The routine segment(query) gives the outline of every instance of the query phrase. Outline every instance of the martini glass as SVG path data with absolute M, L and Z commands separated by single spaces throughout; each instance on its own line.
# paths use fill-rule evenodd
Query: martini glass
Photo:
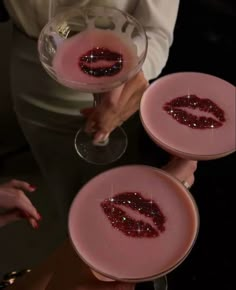
M 155 290 L 167 290 L 166 274 L 178 267 L 187 257 L 191 251 L 197 238 L 199 227 L 199 216 L 197 206 L 192 196 L 186 187 L 178 180 L 164 171 L 152 167 L 141 165 L 129 165 L 115 168 L 104 172 L 91 179 L 77 194 L 72 204 L 69 215 L 69 233 L 72 244 L 76 252 L 89 267 L 98 279 L 106 281 L 114 280 L 135 283 L 154 280 Z
M 43 29 L 40 35 L 38 43 L 38 49 L 41 62 L 47 73 L 58 82 L 67 87 L 83 92 L 92 93 L 94 96 L 94 106 L 97 106 L 101 100 L 101 94 L 108 98 L 113 91 L 111 102 L 117 102 L 122 89 L 125 83 L 136 75 L 140 70 L 145 59 L 147 51 L 147 37 L 144 29 L 140 23 L 134 18 L 126 13 L 117 9 L 103 6 L 93 6 L 81 7 L 73 6 L 66 9 L 51 19 Z M 83 128 L 79 129 L 75 137 L 75 148 L 77 152 L 82 158 L 88 162 L 96 164 L 108 164 L 120 158 L 125 151 L 127 146 L 127 137 L 122 127 L 117 127 L 104 142 L 93 144 L 94 134 L 87 134 Z

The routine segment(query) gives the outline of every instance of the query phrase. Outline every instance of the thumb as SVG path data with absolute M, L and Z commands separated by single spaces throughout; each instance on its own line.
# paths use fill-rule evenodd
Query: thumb
M 0 227 L 4 226 L 12 222 L 14 222 L 23 218 L 20 215 L 19 210 L 10 210 L 12 211 L 8 211 L 4 213 L 0 214 Z
M 81 109 L 80 112 L 85 118 L 87 118 L 94 112 L 94 108 L 83 108 L 85 109 Z

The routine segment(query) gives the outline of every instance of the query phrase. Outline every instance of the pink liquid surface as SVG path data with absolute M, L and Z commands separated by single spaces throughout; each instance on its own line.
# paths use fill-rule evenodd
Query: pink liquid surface
M 194 201 L 183 186 L 177 181 L 162 171 L 158 171 L 151 167 L 137 165 L 116 168 L 103 173 L 94 178 L 81 189 L 74 201 L 71 208 L 69 218 L 69 230 L 72 242 L 77 252 L 88 265 L 94 270 L 108 277 L 118 280 L 148 280 L 171 270 L 185 258 L 189 252 L 195 240 L 198 230 L 198 213 Z M 158 235 L 150 233 L 149 237 L 141 234 L 141 237 L 137 237 L 139 234 L 130 235 L 116 228 L 111 222 L 105 214 L 101 205 L 108 199 L 112 199 L 117 193 L 136 192 L 141 194 L 144 199 L 150 200 L 157 204 L 165 218 L 157 222 L 158 228 L 151 219 L 135 210 L 129 208 L 133 204 L 119 205 L 115 205 L 124 211 L 126 217 L 129 216 L 134 220 L 146 222 L 153 226 L 158 231 Z
M 198 73 L 176 73 L 161 78 L 152 84 L 145 93 L 141 105 L 141 117 L 143 125 L 150 137 L 160 146 L 171 153 L 185 158 L 196 159 L 212 159 L 222 157 L 236 150 L 236 125 L 235 110 L 236 104 L 235 87 L 227 82 L 214 76 Z M 190 95 L 200 102 L 209 102 L 209 107 L 202 110 L 198 108 L 184 107 L 177 107 L 192 115 L 196 120 L 200 117 L 207 118 L 204 122 L 198 122 L 197 127 L 194 123 L 186 125 L 184 123 L 183 112 L 179 121 L 176 120 L 173 115 L 167 113 L 164 108 L 168 104 L 177 98 Z M 214 118 L 214 129 L 209 126 Z M 214 109 L 210 112 L 210 106 Z
M 53 67 L 60 82 L 66 86 L 78 89 L 85 85 L 89 86 L 93 85 L 98 87 L 111 84 L 111 82 L 120 82 L 120 84 L 126 79 L 127 75 L 137 64 L 137 60 L 136 49 L 129 39 L 120 33 L 114 31 L 97 29 L 90 29 L 82 32 L 65 40 L 59 45 L 53 61 Z M 122 58 L 122 69 L 117 74 L 110 76 L 94 77 L 84 72 L 79 65 L 80 58 L 91 50 L 98 48 L 104 48 L 107 50 L 120 54 Z M 114 63 L 103 59 L 95 63 L 90 64 L 93 68 L 110 66 Z

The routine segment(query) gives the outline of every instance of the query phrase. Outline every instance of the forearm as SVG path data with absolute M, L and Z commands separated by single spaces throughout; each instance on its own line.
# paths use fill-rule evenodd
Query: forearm
M 134 16 L 142 23 L 145 28 L 148 38 L 148 50 L 146 59 L 143 66 L 143 70 L 146 78 L 149 80 L 156 78 L 160 74 L 166 63 L 169 55 L 169 50 L 171 45 L 173 41 L 173 36 L 178 10 L 179 4 L 179 0 L 150 0 L 146 1 L 140 0 L 134 13 Z

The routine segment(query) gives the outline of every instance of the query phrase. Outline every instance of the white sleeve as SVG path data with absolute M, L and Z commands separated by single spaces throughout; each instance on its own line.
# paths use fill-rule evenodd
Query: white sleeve
M 173 40 L 173 34 L 177 16 L 179 4 L 179 0 L 139 0 L 133 15 L 142 23 L 146 31 L 148 38 L 148 49 L 147 56 L 142 69 L 143 69 L 146 78 L 149 80 L 156 78 L 159 75 L 166 64 L 169 54 L 169 50 Z

